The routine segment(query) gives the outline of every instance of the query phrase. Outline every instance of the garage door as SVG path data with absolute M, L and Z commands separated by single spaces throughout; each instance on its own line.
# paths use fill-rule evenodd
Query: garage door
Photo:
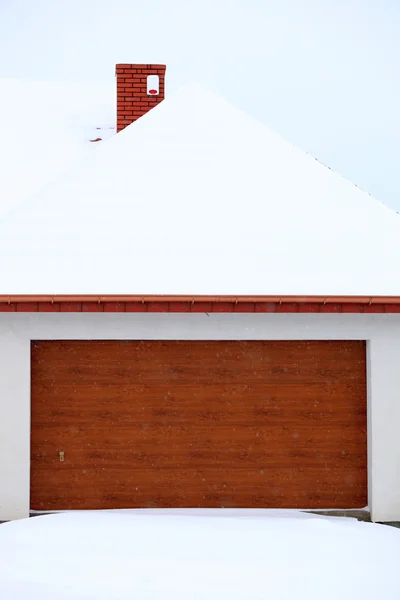
M 366 394 L 365 342 L 356 341 L 277 341 L 41 341 L 32 343 L 31 508 L 37 510 L 154 507 L 360 508 L 367 504 Z

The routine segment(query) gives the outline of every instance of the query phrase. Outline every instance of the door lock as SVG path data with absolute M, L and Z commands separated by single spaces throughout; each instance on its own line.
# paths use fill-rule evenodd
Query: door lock
M 65 457 L 64 451 L 59 451 L 59 456 L 60 462 L 64 462 L 64 455 Z

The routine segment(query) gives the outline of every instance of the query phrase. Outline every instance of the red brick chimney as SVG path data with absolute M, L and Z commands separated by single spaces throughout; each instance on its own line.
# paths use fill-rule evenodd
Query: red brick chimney
M 166 66 L 158 64 L 116 64 L 117 91 L 117 132 L 122 130 L 158 104 L 164 99 L 164 83 Z

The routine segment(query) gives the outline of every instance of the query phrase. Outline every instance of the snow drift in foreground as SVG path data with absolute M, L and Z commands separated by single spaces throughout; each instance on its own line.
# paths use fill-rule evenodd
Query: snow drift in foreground
M 231 513 L 188 514 L 120 511 L 55 514 L 0 525 L 0 600 L 128 599 L 149 600 L 267 600 L 398 600 L 400 596 L 400 531 L 383 525 L 360 523 L 352 519 L 338 519 L 305 515 L 299 519 L 299 513 L 285 514 L 253 512 L 241 517 Z

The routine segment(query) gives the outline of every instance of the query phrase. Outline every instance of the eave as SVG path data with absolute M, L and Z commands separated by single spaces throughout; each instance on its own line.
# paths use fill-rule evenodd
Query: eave
M 0 312 L 122 312 L 227 313 L 341 313 L 400 313 L 400 296 L 250 296 L 178 295 L 0 295 Z

